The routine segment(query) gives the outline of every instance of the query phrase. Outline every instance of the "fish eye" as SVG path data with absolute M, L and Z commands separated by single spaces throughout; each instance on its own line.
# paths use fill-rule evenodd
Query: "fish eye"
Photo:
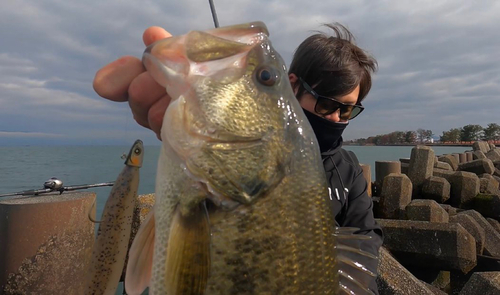
M 141 149 L 140 148 L 136 148 L 134 151 L 135 154 L 138 155 L 141 153 Z
M 278 80 L 278 76 L 276 70 L 272 68 L 265 66 L 258 69 L 257 68 L 256 74 L 256 78 L 258 82 L 266 86 L 273 86 L 276 82 Z

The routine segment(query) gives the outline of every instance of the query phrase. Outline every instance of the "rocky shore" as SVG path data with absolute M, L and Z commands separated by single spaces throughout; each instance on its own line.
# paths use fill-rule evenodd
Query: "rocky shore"
M 417 146 L 412 149 L 410 158 L 392 162 L 376 162 L 377 179 L 372 184 L 374 211 L 377 221 L 383 228 L 385 237 L 383 247 L 380 252 L 379 275 L 378 282 L 380 295 L 397 294 L 500 294 L 500 150 L 493 145 L 485 142 L 474 142 L 472 151 L 461 154 L 445 155 L 436 156 L 430 146 Z

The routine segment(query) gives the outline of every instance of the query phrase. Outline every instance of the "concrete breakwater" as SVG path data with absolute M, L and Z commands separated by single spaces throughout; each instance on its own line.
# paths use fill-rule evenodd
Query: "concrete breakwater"
M 375 162 L 376 178 L 372 183 L 369 165 L 362 165 L 374 203 L 374 211 L 377 219 L 384 229 L 385 241 L 380 253 L 379 274 L 378 282 L 380 294 L 500 294 L 500 213 L 499 191 L 500 175 L 500 150 L 483 142 L 473 144 L 474 150 L 463 154 L 435 156 L 431 147 L 417 146 L 412 150 L 410 158 L 387 162 Z M 82 283 L 89 261 L 96 227 L 88 219 L 88 213 L 95 198 L 95 193 L 66 193 L 62 195 L 51 195 L 21 198 L 0 201 L 0 294 L 84 294 Z M 154 194 L 139 196 L 134 215 L 132 238 L 154 203 Z
M 374 212 L 378 222 L 383 228 L 385 237 L 383 248 L 380 253 L 379 274 L 378 282 L 381 294 L 500 294 L 500 149 L 485 142 L 474 142 L 472 151 L 461 154 L 445 155 L 436 156 L 429 146 L 417 146 L 412 149 L 410 158 L 389 162 L 376 162 L 376 180 L 372 183 L 373 189 Z

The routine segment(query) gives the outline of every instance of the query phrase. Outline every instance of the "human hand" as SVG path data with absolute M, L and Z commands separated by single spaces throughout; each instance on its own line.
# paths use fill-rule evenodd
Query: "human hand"
M 166 89 L 158 84 L 144 68 L 141 60 L 132 56 L 123 56 L 101 68 L 96 74 L 93 81 L 93 86 L 96 93 L 102 97 L 113 101 L 122 102 L 128 101 L 130 107 L 134 118 L 139 125 L 151 129 L 157 136 L 161 141 L 160 133 L 164 114 L 171 99 L 166 92 Z M 158 40 L 170 37 L 172 35 L 162 28 L 158 27 L 149 27 L 143 34 L 143 42 L 147 46 Z

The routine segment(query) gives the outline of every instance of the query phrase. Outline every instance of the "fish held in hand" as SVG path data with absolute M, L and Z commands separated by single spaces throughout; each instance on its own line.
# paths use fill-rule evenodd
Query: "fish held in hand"
M 87 289 L 85 294 L 100 294 L 114 295 L 118 286 L 120 277 L 123 271 L 130 238 L 134 206 L 137 198 L 137 193 L 139 182 L 139 170 L 142 165 L 144 152 L 143 144 L 141 140 L 136 140 L 131 148 L 125 162 L 125 166 L 117 178 L 112 188 L 104 207 L 94 247 L 89 271 L 86 280 Z
M 158 83 L 165 87 L 172 100 L 164 116 L 161 136 L 163 141 L 158 162 L 154 214 L 138 233 L 131 250 L 125 285 L 128 294 L 140 294 L 148 285 L 152 294 L 338 294 L 345 292 L 368 295 L 367 282 L 374 275 L 357 261 L 376 258 L 359 250 L 357 244 L 369 237 L 353 235 L 354 229 L 337 230 L 325 175 L 316 138 L 294 94 L 282 59 L 269 42 L 267 27 L 261 21 L 205 31 L 192 31 L 185 35 L 160 40 L 147 47 L 143 57 L 145 67 Z

